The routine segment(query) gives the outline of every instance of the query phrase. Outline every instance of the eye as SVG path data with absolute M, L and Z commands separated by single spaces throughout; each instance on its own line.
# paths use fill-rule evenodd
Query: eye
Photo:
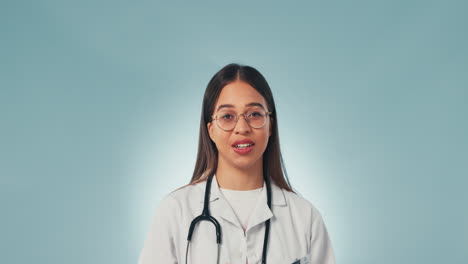
M 263 116 L 261 112 L 252 112 L 248 115 L 254 117 L 259 117 Z
M 234 116 L 231 114 L 225 114 L 221 116 L 222 119 L 227 120 L 231 120 Z

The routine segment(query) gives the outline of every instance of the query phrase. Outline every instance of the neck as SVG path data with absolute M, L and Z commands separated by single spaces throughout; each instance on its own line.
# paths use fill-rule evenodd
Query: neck
M 216 178 L 218 183 L 220 187 L 224 189 L 237 190 L 252 190 L 262 188 L 264 183 L 263 174 L 263 165 L 260 158 L 260 162 L 257 162 L 254 166 L 247 169 L 243 169 L 236 167 L 228 166 L 223 162 L 218 162 L 218 167 L 216 171 Z

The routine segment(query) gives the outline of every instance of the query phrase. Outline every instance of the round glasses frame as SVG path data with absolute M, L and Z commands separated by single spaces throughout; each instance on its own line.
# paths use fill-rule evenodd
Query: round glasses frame
M 212 115 L 212 119 L 210 120 L 216 120 L 216 123 L 219 128 L 225 131 L 230 131 L 234 129 L 237 124 L 238 120 L 239 120 L 239 116 L 244 116 L 244 118 L 249 126 L 256 129 L 264 127 L 266 123 L 267 118 L 266 117 L 264 122 L 261 126 L 255 127 L 254 127 L 251 125 L 249 119 L 245 117 L 247 113 L 245 113 L 241 114 L 235 115 L 235 121 L 232 129 L 225 129 L 218 123 L 218 119 L 217 115 Z M 272 112 L 265 112 L 265 116 L 267 117 L 272 115 Z

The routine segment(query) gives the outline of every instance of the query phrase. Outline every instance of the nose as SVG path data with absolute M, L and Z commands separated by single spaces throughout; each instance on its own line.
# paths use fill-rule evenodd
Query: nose
M 237 133 L 243 133 L 250 132 L 251 128 L 246 119 L 244 115 L 240 115 L 238 118 L 234 131 Z

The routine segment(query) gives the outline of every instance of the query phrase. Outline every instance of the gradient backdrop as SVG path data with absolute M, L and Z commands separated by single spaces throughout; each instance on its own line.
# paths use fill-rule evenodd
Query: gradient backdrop
M 26 263 L 69 264 L 95 263 L 135 264 L 148 231 L 154 210 L 163 196 L 189 181 L 194 168 L 203 91 L 212 75 L 227 63 L 236 62 L 256 67 L 269 81 L 276 100 L 281 144 L 287 170 L 294 187 L 320 210 L 329 231 L 338 262 L 355 264 L 434 263 L 468 263 L 468 122 L 468 47 L 467 1 L 306 1 L 302 2 L 240 1 L 183 2 L 133 1 L 0 1 L 0 180 L 1 188 L 0 263 Z

